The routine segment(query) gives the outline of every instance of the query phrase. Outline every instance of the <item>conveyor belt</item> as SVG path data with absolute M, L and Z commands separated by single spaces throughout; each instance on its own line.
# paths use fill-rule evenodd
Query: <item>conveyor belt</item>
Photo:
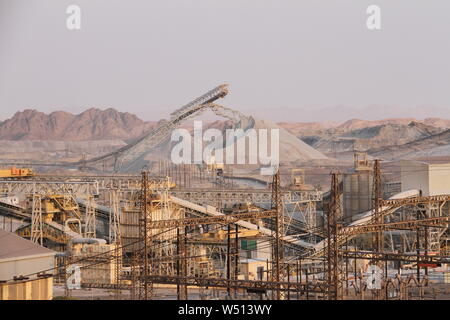
M 361 225 L 369 223 L 373 216 L 374 210 L 370 210 L 362 214 L 358 215 L 358 218 L 354 221 L 348 224 L 347 226 L 354 226 Z M 325 252 L 325 246 L 327 242 L 327 239 L 324 239 L 313 246 L 314 251 L 309 258 L 315 258 L 323 256 Z M 419 190 L 410 190 L 401 192 L 389 198 L 390 199 L 399 199 L 413 197 L 419 195 Z M 389 207 L 382 207 L 380 211 L 388 210 L 386 214 L 391 214 L 398 209 L 393 207 L 390 211 Z M 345 239 L 350 240 L 356 236 L 349 236 Z M 342 240 L 338 239 L 339 244 L 341 244 L 343 239 Z
M 21 206 L 14 205 L 0 201 L 0 215 L 15 218 L 20 220 L 31 221 L 31 215 L 24 212 L 24 210 Z
M 205 215 L 212 216 L 219 216 L 224 214 L 218 211 L 214 207 L 210 206 L 205 207 L 182 199 L 172 196 L 171 197 L 172 202 L 178 205 L 201 213 Z M 265 235 L 271 237 L 273 236 L 273 231 L 267 228 L 259 226 L 249 222 L 240 220 L 236 222 L 236 224 L 247 229 L 252 230 L 256 230 Z M 303 247 L 304 248 L 312 248 L 313 244 L 303 241 L 291 236 L 285 236 L 281 238 L 285 242 L 290 245 Z

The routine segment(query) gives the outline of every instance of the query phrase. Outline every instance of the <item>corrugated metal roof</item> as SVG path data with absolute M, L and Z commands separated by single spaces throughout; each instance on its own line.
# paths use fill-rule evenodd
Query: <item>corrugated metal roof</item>
M 49 249 L 36 244 L 17 235 L 0 229 L 0 260 L 13 258 L 18 257 L 31 256 L 38 255 L 55 253 L 55 251 Z

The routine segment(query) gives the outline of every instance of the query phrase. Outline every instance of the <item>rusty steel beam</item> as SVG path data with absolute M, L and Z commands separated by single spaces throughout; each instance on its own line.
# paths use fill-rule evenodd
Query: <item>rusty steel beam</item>
M 438 195 L 434 196 L 423 196 L 407 198 L 395 199 L 381 200 L 380 198 L 380 206 L 384 206 L 399 207 L 409 205 L 423 204 L 436 203 L 450 201 L 450 195 Z
M 236 221 L 249 219 L 266 218 L 273 217 L 276 215 L 276 211 L 272 210 L 266 210 L 258 212 L 252 212 L 232 214 L 209 217 L 193 218 L 174 219 L 168 220 L 164 220 L 152 221 L 148 223 L 148 229 L 154 229 L 175 228 L 185 226 L 192 226 L 204 224 L 213 224 L 220 223 L 224 224 L 235 223 Z
M 313 293 L 325 293 L 327 289 L 328 285 L 322 282 L 312 283 L 302 283 L 282 281 L 278 282 L 274 281 L 239 280 L 229 280 L 222 278 L 185 277 L 165 275 L 147 275 L 147 281 L 160 284 L 175 284 L 182 282 L 190 286 L 207 287 L 214 287 L 223 288 L 232 287 L 240 289 L 248 289 L 265 291 L 268 290 L 277 290 L 298 292 L 302 293 L 306 292 Z
M 160 284 L 175 284 L 183 282 L 190 286 L 204 287 L 227 288 L 228 285 L 239 289 L 256 290 L 264 291 L 275 290 L 280 285 L 282 291 L 298 292 L 299 294 L 308 293 L 317 293 L 322 294 L 326 291 L 328 286 L 324 283 L 314 283 L 286 282 L 261 281 L 247 280 L 231 280 L 216 278 L 182 277 L 182 276 L 151 275 L 147 277 L 149 282 Z M 116 284 L 96 283 L 81 283 L 82 288 L 91 288 L 114 289 L 119 288 L 123 290 L 131 290 L 133 285 L 121 284 L 118 287 Z M 127 276 L 122 279 L 130 278 Z
M 271 203 L 271 190 L 257 189 L 250 190 L 244 189 L 228 189 L 224 190 L 220 189 L 207 189 L 197 188 L 179 189 L 175 188 L 170 191 L 171 195 L 196 203 L 215 203 L 219 197 L 222 202 L 231 203 L 239 202 L 243 203 L 247 202 L 256 203 Z M 293 202 L 299 202 L 303 203 L 314 202 L 318 202 L 322 200 L 321 192 L 316 190 L 303 191 L 295 190 L 282 190 L 280 193 L 282 200 L 288 203 Z
M 349 236 L 377 232 L 402 229 L 408 229 L 410 230 L 420 228 L 425 226 L 432 227 L 440 226 L 441 224 L 446 222 L 450 222 L 450 216 L 445 216 L 443 217 L 438 217 L 419 219 L 403 221 L 378 224 L 369 224 L 353 226 L 342 228 L 339 232 L 339 236 Z
M 416 254 L 412 255 L 401 253 L 392 253 L 378 252 L 362 251 L 340 250 L 341 254 L 346 258 L 351 259 L 362 259 L 384 261 L 398 261 L 409 262 L 430 263 L 436 264 L 439 263 L 450 263 L 450 256 L 434 255 L 421 255 L 417 256 Z

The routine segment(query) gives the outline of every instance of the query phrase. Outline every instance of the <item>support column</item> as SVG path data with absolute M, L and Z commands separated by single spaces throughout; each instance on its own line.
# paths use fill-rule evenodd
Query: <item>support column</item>
M 273 177 L 272 188 L 272 210 L 276 210 L 275 221 L 275 239 L 273 248 L 272 253 L 272 281 L 279 282 L 283 279 L 283 272 L 282 267 L 284 263 L 284 248 L 282 238 L 284 235 L 284 222 L 282 202 L 281 193 L 281 187 L 280 174 L 279 168 Z M 276 300 L 284 299 L 284 292 L 281 291 L 280 285 L 277 285 L 276 296 Z

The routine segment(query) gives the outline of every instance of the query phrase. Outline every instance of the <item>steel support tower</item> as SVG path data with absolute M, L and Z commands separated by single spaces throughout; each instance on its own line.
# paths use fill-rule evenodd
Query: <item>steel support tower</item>
M 341 271 L 340 268 L 340 257 L 338 249 L 338 220 L 341 215 L 341 209 L 339 179 L 340 174 L 337 172 L 331 172 L 331 201 L 330 201 L 327 219 L 327 233 L 326 256 L 327 262 L 326 266 L 327 268 L 326 272 L 328 285 L 329 285 L 328 294 L 328 299 L 333 300 L 342 299 L 342 284 L 340 280 Z
M 275 236 L 274 243 L 272 251 L 272 277 L 273 281 L 278 282 L 282 281 L 283 276 L 283 272 L 282 270 L 284 262 L 284 248 L 282 238 L 284 235 L 284 229 L 283 210 L 282 206 L 280 173 L 279 168 L 273 177 L 272 188 L 272 208 L 275 212 L 275 226 L 274 230 L 275 232 Z M 281 289 L 279 287 L 276 291 L 276 296 L 277 300 L 283 299 Z

